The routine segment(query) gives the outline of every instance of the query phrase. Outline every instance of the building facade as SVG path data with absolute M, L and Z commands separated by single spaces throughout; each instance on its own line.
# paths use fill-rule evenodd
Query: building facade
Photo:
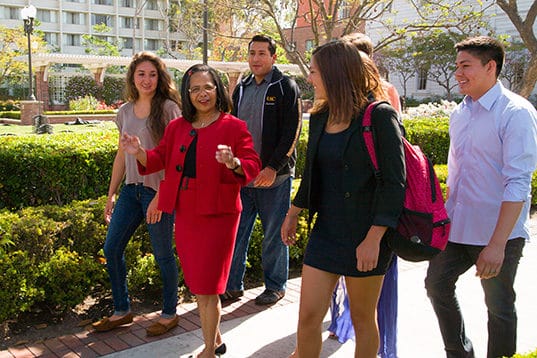
M 170 32 L 166 14 L 172 0 L 42 0 L 30 2 L 26 0 L 0 0 L 0 23 L 9 28 L 16 28 L 22 26 L 21 9 L 30 3 L 37 8 L 36 18 L 39 22 L 38 29 L 44 32 L 44 36 L 52 51 L 67 54 L 85 54 L 85 48 L 82 44 L 82 35 L 87 34 L 96 36 L 118 46 L 121 55 L 130 56 L 141 50 L 157 51 L 161 49 L 178 48 L 177 44 L 182 42 L 184 36 L 178 32 Z M 103 24 L 110 28 L 110 32 L 103 34 L 94 32 L 93 25 Z

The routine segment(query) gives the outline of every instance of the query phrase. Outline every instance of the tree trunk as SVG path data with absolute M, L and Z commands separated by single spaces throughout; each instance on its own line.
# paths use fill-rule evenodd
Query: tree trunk
M 537 58 L 534 56 L 532 56 L 529 62 L 528 67 L 520 84 L 516 91 L 518 93 L 522 96 L 528 98 L 531 94 L 537 82 Z

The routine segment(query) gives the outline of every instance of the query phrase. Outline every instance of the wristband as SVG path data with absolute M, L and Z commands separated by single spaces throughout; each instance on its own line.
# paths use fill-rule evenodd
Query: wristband
M 240 167 L 241 165 L 240 159 L 236 157 L 233 158 L 233 163 L 235 163 L 235 166 L 232 168 L 227 168 L 229 169 L 233 171 L 234 171 Z

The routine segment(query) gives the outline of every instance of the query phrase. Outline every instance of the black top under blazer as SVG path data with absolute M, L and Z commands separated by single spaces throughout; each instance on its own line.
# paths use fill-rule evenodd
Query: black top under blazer
M 363 239 L 372 225 L 383 226 L 395 228 L 402 210 L 405 192 L 405 178 L 406 178 L 403 147 L 397 113 L 389 104 L 381 103 L 372 111 L 372 120 L 375 136 L 377 158 L 382 175 L 381 183 L 377 185 L 377 181 L 366 148 L 362 133 L 362 114 L 357 118 L 353 118 L 349 128 L 351 132 L 344 147 L 343 162 L 343 185 L 344 205 L 341 209 L 341 213 L 350 227 L 353 235 L 360 235 Z M 318 172 L 314 166 L 320 138 L 328 119 L 328 111 L 312 114 L 309 123 L 309 132 L 305 168 L 299 188 L 293 200 L 293 204 L 298 207 L 309 209 L 310 220 L 318 210 L 319 194 Z

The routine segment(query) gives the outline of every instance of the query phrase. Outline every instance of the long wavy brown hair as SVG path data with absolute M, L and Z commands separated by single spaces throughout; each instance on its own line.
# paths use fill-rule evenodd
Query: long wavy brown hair
M 158 56 L 151 52 L 143 51 L 134 55 L 128 69 L 126 78 L 125 97 L 128 102 L 136 102 L 139 97 L 139 93 L 134 83 L 134 77 L 135 71 L 138 65 L 144 62 L 151 62 L 157 70 L 158 76 L 158 81 L 155 93 L 151 102 L 151 108 L 147 123 L 148 128 L 155 143 L 158 143 L 164 134 L 164 130 L 169 120 L 163 118 L 163 112 L 164 102 L 169 99 L 181 106 L 180 96 L 163 61 Z
M 378 73 L 371 66 L 372 62 L 366 64 L 362 58 L 358 49 L 348 41 L 336 40 L 317 47 L 311 55 L 319 70 L 327 96 L 325 100 L 316 101 L 311 112 L 316 113 L 329 110 L 329 122 L 338 123 L 349 121 L 361 113 L 368 103 L 368 98 L 372 91 L 383 91 Z

